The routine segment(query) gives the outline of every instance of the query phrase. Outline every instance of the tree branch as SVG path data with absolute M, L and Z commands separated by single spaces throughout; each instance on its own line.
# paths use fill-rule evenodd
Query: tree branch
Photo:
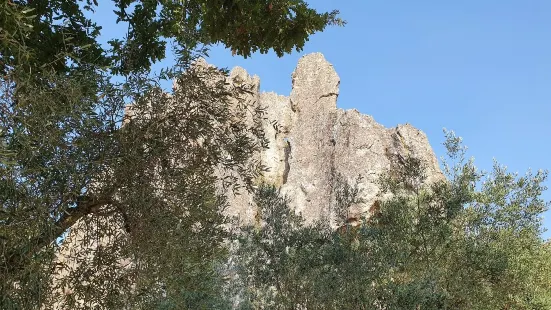
M 36 244 L 41 247 L 45 246 L 52 242 L 59 237 L 69 228 L 75 224 L 78 220 L 87 215 L 98 212 L 100 208 L 112 202 L 111 198 L 101 199 L 90 199 L 87 197 L 81 197 L 78 201 L 77 207 L 66 210 L 64 213 L 55 224 L 54 232 L 48 236 L 42 236 L 37 239 L 41 241 Z
M 76 207 L 66 210 L 62 216 L 57 221 L 51 231 L 46 231 L 39 235 L 29 241 L 30 249 L 29 251 L 14 251 L 5 255 L 5 261 L 9 263 L 9 270 L 21 269 L 25 264 L 26 257 L 31 257 L 53 242 L 57 239 L 80 219 L 89 214 L 98 212 L 100 208 L 113 202 L 110 198 L 100 199 L 91 199 L 87 197 L 81 197 L 78 202 Z

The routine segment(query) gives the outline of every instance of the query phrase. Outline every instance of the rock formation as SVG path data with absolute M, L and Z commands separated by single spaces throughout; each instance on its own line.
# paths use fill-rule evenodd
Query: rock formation
M 437 160 L 424 133 L 408 124 L 388 129 L 376 122 L 371 116 L 362 114 L 355 110 L 346 110 L 338 109 L 336 104 L 339 92 L 340 80 L 332 65 L 326 61 L 322 54 L 316 53 L 302 57 L 292 75 L 292 90 L 289 97 L 283 96 L 273 93 L 259 93 L 259 77 L 251 77 L 244 69 L 237 67 L 230 72 L 230 80 L 234 83 L 247 83 L 253 85 L 256 92 L 252 95 L 260 105 L 268 110 L 263 123 L 265 132 L 269 141 L 269 148 L 258 155 L 263 163 L 270 170 L 262 176 L 264 181 L 281 187 L 282 192 L 290 198 L 292 207 L 309 221 L 325 216 L 331 217 L 329 207 L 333 198 L 337 175 L 343 175 L 351 184 L 361 175 L 357 184 L 364 202 L 350 210 L 352 215 L 358 215 L 367 211 L 377 198 L 379 191 L 377 183 L 380 174 L 388 170 L 399 159 L 411 155 L 421 159 L 427 166 L 428 182 L 442 177 Z M 248 221 L 254 216 L 255 210 L 247 193 L 231 197 L 231 213 L 239 215 L 241 219 Z
M 244 99 L 264 107 L 267 111 L 262 120 L 263 128 L 269 143 L 267 148 L 255 156 L 269 169 L 258 181 L 276 185 L 290 200 L 292 208 L 309 222 L 323 217 L 333 219 L 330 208 L 333 203 L 338 176 L 343 176 L 348 183 L 355 183 L 361 191 L 362 203 L 349 210 L 352 218 L 367 212 L 379 198 L 378 178 L 380 174 L 392 168 L 396 161 L 411 155 L 421 159 L 427 166 L 428 183 L 442 177 L 436 158 L 424 133 L 408 124 L 388 129 L 374 121 L 373 117 L 361 114 L 356 110 L 336 109 L 340 80 L 332 65 L 326 61 L 321 53 L 302 56 L 292 76 L 292 93 L 287 97 L 272 93 L 260 93 L 260 78 L 251 76 L 242 68 L 234 68 L 230 74 L 228 82 L 241 85 L 246 84 L 252 91 Z M 54 276 L 54 281 L 58 281 L 71 272 L 78 272 L 80 265 L 75 261 L 92 261 L 91 251 L 82 251 L 83 247 L 91 250 L 104 243 L 111 242 L 106 237 L 98 241 L 83 242 L 84 238 L 79 233 L 78 225 L 87 225 L 79 221 L 67 237 L 58 255 L 57 263 L 61 266 Z M 230 193 L 228 213 L 239 217 L 242 223 L 252 223 L 257 211 L 250 194 L 243 190 L 241 193 Z M 125 266 L 132 263 L 121 259 L 119 271 L 123 272 Z M 54 309 L 63 308 L 63 301 L 54 301 Z M 71 288 L 67 287 L 57 293 L 64 295 L 71 293 Z M 133 116 L 130 107 L 126 112 L 128 117 Z M 209 65 L 202 59 L 198 65 Z M 120 234 L 114 234 L 113 238 L 119 238 Z M 110 222 L 103 223 L 110 227 Z

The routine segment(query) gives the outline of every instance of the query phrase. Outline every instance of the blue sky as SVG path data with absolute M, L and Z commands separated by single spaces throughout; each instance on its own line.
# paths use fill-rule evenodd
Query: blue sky
M 408 122 L 425 132 L 438 157 L 444 156 L 442 128 L 452 129 L 463 138 L 479 168 L 489 170 L 494 158 L 509 168 L 522 174 L 529 169 L 551 169 L 551 162 L 548 158 L 551 151 L 551 49 L 551 1 L 545 0 L 484 0 L 443 1 L 429 0 L 410 1 L 374 0 L 318 0 L 310 2 L 319 10 L 339 9 L 348 23 L 345 27 L 333 27 L 313 36 L 302 52 L 278 58 L 272 53 L 265 55 L 256 54 L 248 59 L 236 56 L 222 47 L 215 47 L 211 52 L 209 62 L 222 67 L 242 66 L 251 74 L 260 75 L 262 90 L 288 95 L 291 88 L 291 75 L 301 55 L 320 51 L 335 67 L 341 79 L 338 107 L 346 109 L 355 108 L 363 113 L 372 115 L 378 122 L 388 127 Z M 551 230 L 551 213 L 547 212 L 544 226 Z M 97 14 L 107 17 L 106 10 L 104 5 Z M 550 190 L 543 195 L 546 200 L 551 200 Z M 551 237 L 551 232 L 545 232 L 544 237 Z M 108 28 L 112 34 L 116 29 Z

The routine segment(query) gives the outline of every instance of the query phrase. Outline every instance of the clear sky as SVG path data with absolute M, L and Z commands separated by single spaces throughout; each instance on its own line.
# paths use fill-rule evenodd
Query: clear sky
M 494 158 L 509 168 L 522 174 L 529 169 L 551 169 L 551 47 L 551 0 L 474 0 L 452 1 L 422 0 L 413 1 L 371 0 L 316 0 L 311 2 L 315 8 L 322 10 L 340 9 L 342 17 L 349 23 L 344 27 L 333 27 L 313 36 L 302 52 L 278 58 L 273 54 L 264 55 L 256 54 L 246 60 L 218 46 L 211 51 L 209 62 L 222 67 L 242 66 L 251 74 L 260 75 L 262 90 L 288 95 L 291 88 L 291 75 L 301 55 L 320 51 L 335 67 L 341 79 L 338 107 L 346 109 L 355 108 L 363 113 L 372 115 L 378 122 L 388 127 L 408 122 L 425 132 L 438 157 L 445 155 L 442 145 L 444 127 L 453 130 L 463 138 L 479 168 L 489 170 Z M 547 212 L 544 226 L 551 230 L 551 213 Z M 551 190 L 543 196 L 551 201 Z M 543 237 L 551 237 L 549 230 Z

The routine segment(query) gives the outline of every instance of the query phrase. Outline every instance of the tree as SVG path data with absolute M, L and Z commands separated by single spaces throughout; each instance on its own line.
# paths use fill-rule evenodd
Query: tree
M 491 173 L 478 171 L 471 160 L 466 159 L 460 138 L 448 131 L 446 143 L 449 159 L 443 166 L 448 179 L 428 184 L 423 163 L 414 157 L 405 158 L 401 166 L 381 177 L 381 191 L 392 194 L 387 200 L 379 201 L 375 212 L 363 218 L 359 226 L 344 226 L 336 230 L 320 225 L 304 227 L 275 189 L 260 188 L 257 203 L 262 213 L 263 224 L 258 230 L 251 227 L 240 236 L 242 264 L 241 272 L 243 308 L 247 309 L 249 305 L 270 304 L 276 309 L 294 309 L 299 306 L 316 309 L 548 309 L 551 305 L 551 267 L 549 243 L 541 239 L 541 215 L 550 205 L 541 199 L 547 172 L 527 173 L 524 177 L 509 173 L 497 163 Z M 337 202 L 334 207 L 337 214 L 344 214 L 357 195 L 355 187 L 344 183 L 336 193 Z
M 549 285 L 540 281 L 540 264 L 547 265 L 548 249 L 541 238 L 541 215 L 550 205 L 541 199 L 547 174 L 541 170 L 533 175 L 530 171 L 523 177 L 509 173 L 497 163 L 490 173 L 478 171 L 471 160 L 465 159 L 465 148 L 461 146 L 461 139 L 448 131 L 446 145 L 451 164 L 444 162 L 444 171 L 448 177 L 447 181 L 423 187 L 423 167 L 416 159 L 408 158 L 403 170 L 396 176 L 385 179 L 386 188 L 394 194 L 394 198 L 384 203 L 379 214 L 371 220 L 381 245 L 377 250 L 382 256 L 380 260 L 387 271 L 381 281 L 376 281 L 386 305 L 392 308 L 409 309 L 493 309 L 543 309 L 549 307 L 548 300 Z
M 0 264 L 0 309 L 31 309 L 61 304 L 70 308 L 223 308 L 218 272 L 226 252 L 223 241 L 227 234 L 223 226 L 228 220 L 221 214 L 226 205 L 224 194 L 239 177 L 247 187 L 262 168 L 249 156 L 264 146 L 263 134 L 258 123 L 248 122 L 249 116 L 264 111 L 254 103 L 241 100 L 250 90 L 227 82 L 227 72 L 193 62 L 213 44 L 222 43 L 244 56 L 273 49 L 280 55 L 302 47 L 309 35 L 331 24 L 341 24 L 336 13 L 317 13 L 301 1 L 115 1 L 118 21 L 128 25 L 126 38 L 113 38 L 110 49 L 103 49 L 98 40 L 101 30 L 84 12 L 94 10 L 97 1 L 40 0 L 26 1 L 13 0 L 0 3 L 0 69 L 4 79 L 0 104 Z M 149 75 L 150 64 L 164 59 L 167 41 L 172 41 L 179 58 L 178 66 L 156 77 Z M 56 254 L 64 238 L 77 238 L 82 247 L 63 249 L 78 263 L 67 266 Z M 171 94 L 163 94 L 156 85 L 162 78 L 178 78 L 177 85 Z M 125 76 L 124 82 L 113 82 L 113 73 Z M 132 109 L 125 112 L 127 102 L 133 102 Z M 76 223 L 79 229 L 66 235 Z M 62 269 L 62 278 L 52 278 Z
M 233 255 L 237 257 L 235 278 L 231 281 L 236 289 L 233 293 L 238 297 L 240 309 L 295 309 L 302 307 L 310 309 L 372 309 L 374 304 L 369 284 L 376 279 L 377 262 L 371 255 L 370 248 L 365 244 L 360 244 L 358 239 L 359 227 L 347 225 L 348 211 L 353 204 L 360 202 L 358 187 L 347 183 L 344 176 L 336 175 L 337 183 L 333 208 L 337 216 L 338 223 L 343 225 L 337 230 L 330 226 L 328 219 L 322 219 L 310 225 L 304 225 L 304 220 L 289 207 L 289 201 L 273 186 L 265 184 L 258 187 L 255 197 L 259 222 L 254 225 L 242 228 L 237 234 L 238 245 Z
M 236 290 L 230 293 L 236 295 L 241 309 L 290 309 L 303 304 L 305 297 L 311 295 L 306 280 L 312 280 L 303 271 L 311 270 L 307 263 L 313 263 L 323 250 L 318 247 L 324 244 L 326 237 L 320 223 L 313 227 L 305 227 L 302 218 L 289 208 L 287 198 L 281 196 L 278 190 L 273 185 L 263 184 L 256 190 L 255 201 L 257 205 L 257 224 L 244 228 L 237 236 L 239 242 L 232 256 L 237 257 L 237 264 L 232 268 L 236 271 L 232 280 Z
M 204 51 L 204 47 L 218 43 L 231 47 L 236 54 L 247 57 L 257 50 L 264 54 L 272 49 L 280 56 L 302 48 L 310 35 L 332 24 L 343 25 L 343 21 L 338 18 L 338 11 L 319 13 L 312 9 L 302 0 L 257 0 L 253 1 L 235 0 L 153 0 L 147 1 L 125 0 L 113 0 L 118 22 L 124 23 L 129 27 L 125 38 L 112 38 L 109 42 L 111 49 L 104 50 L 98 40 L 102 29 L 85 13 L 93 13 L 98 0 L 10 0 L 2 3 L 2 41 L 14 43 L 2 46 L 2 68 L 4 72 L 14 65 L 25 66 L 37 73 L 46 66 L 58 72 L 69 72 L 91 66 L 107 67 L 113 72 L 126 75 L 137 72 L 147 72 L 152 64 L 165 58 L 167 43 L 172 42 L 181 62 L 188 63 L 197 51 Z M 18 46 L 23 46 L 32 51 L 30 55 L 21 55 L 18 51 Z

